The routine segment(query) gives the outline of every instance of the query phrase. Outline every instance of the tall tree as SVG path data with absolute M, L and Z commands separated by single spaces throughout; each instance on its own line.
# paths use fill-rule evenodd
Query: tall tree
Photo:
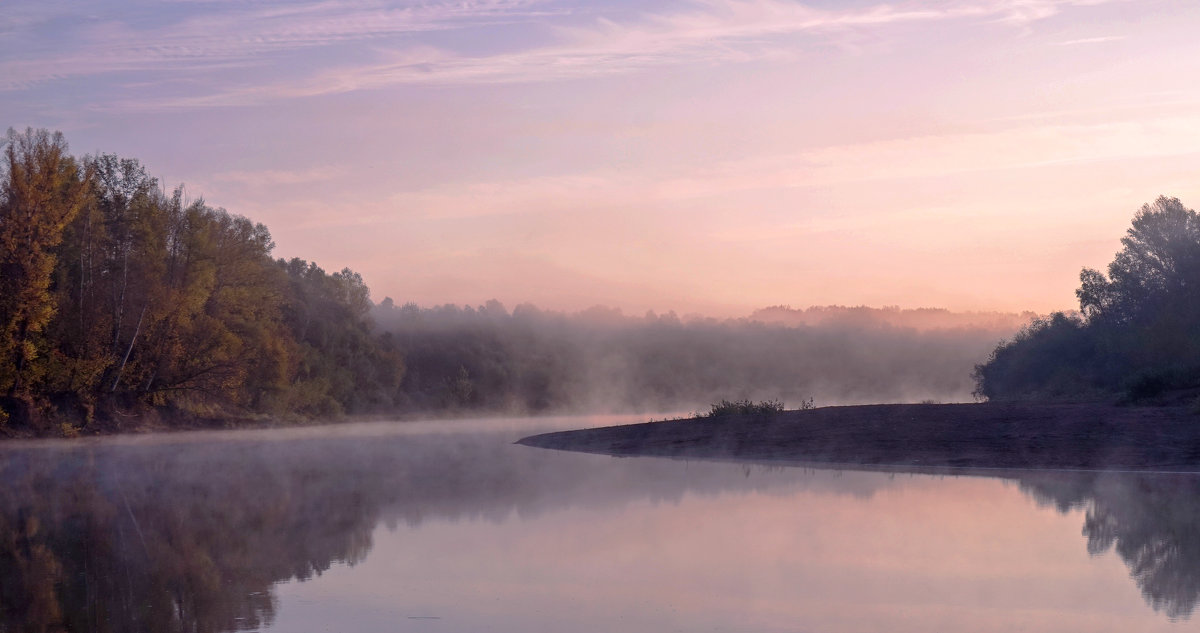
M 64 239 L 57 252 L 58 258 L 54 280 L 59 311 L 48 334 L 57 341 L 62 367 L 50 385 L 51 390 L 78 393 L 97 391 L 102 383 L 110 384 L 115 365 L 121 360 L 140 311 L 146 303 L 146 292 L 158 279 L 148 280 L 159 265 L 161 232 L 155 221 L 163 215 L 166 201 L 158 188 L 157 180 L 149 176 L 137 161 L 107 154 L 84 158 L 85 171 L 91 174 L 86 203 L 64 232 Z
M 1184 206 L 1177 198 L 1161 197 L 1137 210 L 1119 251 L 1104 272 L 1084 267 L 1080 275 L 1081 285 L 1076 292 L 1084 319 L 1059 313 L 1035 322 L 1015 338 L 998 346 L 987 362 L 976 367 L 977 395 L 991 399 L 1057 397 L 1076 398 L 1123 391 L 1130 401 L 1154 397 L 1166 391 L 1200 387 L 1200 214 Z
M 1096 270 L 1085 267 L 1081 273 L 1081 285 L 1077 292 L 1081 309 L 1090 319 L 1126 323 L 1156 318 L 1163 309 L 1176 306 L 1181 302 L 1195 302 L 1200 295 L 1200 215 L 1184 206 L 1179 199 L 1164 196 L 1138 209 L 1129 229 L 1121 241 L 1123 248 L 1109 265 L 1107 276 Z
M 6 136 L 0 185 L 0 388 L 11 396 L 24 394 L 39 376 L 38 357 L 47 351 L 43 332 L 57 308 L 51 290 L 51 281 L 56 262 L 55 249 L 62 240 L 64 230 L 85 202 L 86 178 L 74 158 L 69 155 L 67 144 L 61 134 L 29 129 L 21 134 L 9 129 Z

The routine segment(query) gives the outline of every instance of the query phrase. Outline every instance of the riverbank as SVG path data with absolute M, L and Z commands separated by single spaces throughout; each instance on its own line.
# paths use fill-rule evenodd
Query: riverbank
M 290 414 L 276 415 L 257 414 L 231 408 L 185 409 L 169 406 L 152 406 L 133 398 L 113 397 L 89 403 L 67 395 L 40 401 L 0 396 L 0 440 L 48 439 L 219 430 L 290 428 L 322 425 L 390 420 L 428 419 L 439 417 L 439 413 L 421 412 L 368 413 L 313 415 Z M 440 417 L 461 417 L 461 411 L 444 411 Z
M 1200 471 L 1200 416 L 1183 406 L 1138 407 L 1097 404 L 984 403 L 980 404 L 901 404 L 828 407 L 755 416 L 706 417 L 542 434 L 521 439 L 518 443 L 528 446 L 613 455 L 826 463 L 933 468 L 1025 468 L 1167 470 Z
M 69 394 L 59 394 L 55 397 L 38 400 L 27 398 L 0 397 L 0 439 L 69 438 L 84 436 L 102 436 L 122 434 L 140 434 L 157 432 L 292 426 L 305 423 L 305 419 L 298 416 L 275 417 L 232 412 L 214 408 L 208 412 L 183 410 L 173 407 L 148 405 L 131 398 L 113 397 L 101 399 L 97 402 L 87 402 Z
M 0 443 L 10 440 L 48 440 L 127 435 L 163 434 L 180 432 L 284 429 L 379 422 L 416 422 L 449 421 L 578 416 L 619 416 L 613 419 L 632 420 L 636 414 L 586 414 L 575 411 L 531 412 L 450 408 L 436 410 L 420 410 L 337 413 L 322 415 L 267 415 L 235 410 L 212 409 L 207 411 L 187 410 L 169 406 L 150 406 L 135 400 L 114 398 L 87 404 L 68 399 L 39 402 L 0 397 Z

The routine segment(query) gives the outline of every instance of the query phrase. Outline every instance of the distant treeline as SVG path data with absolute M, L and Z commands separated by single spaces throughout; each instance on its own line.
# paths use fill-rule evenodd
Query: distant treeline
M 1033 312 L 1003 312 L 981 311 L 956 312 L 941 308 L 927 308 L 903 309 L 898 306 L 886 306 L 879 308 L 864 306 L 814 306 L 799 310 L 788 306 L 773 306 L 754 311 L 750 316 L 750 320 L 787 325 L 823 326 L 828 325 L 869 327 L 887 326 L 920 330 L 969 329 L 979 329 L 1013 333 L 1039 316 Z
M 8 131 L 0 171 L 0 429 L 24 427 L 40 434 L 121 429 L 125 423 L 219 421 L 246 416 L 315 418 L 350 413 L 435 413 L 440 414 L 645 411 L 701 411 L 723 399 L 779 399 L 794 407 L 811 397 L 821 404 L 933 399 L 960 400 L 971 397 L 970 371 L 999 338 L 1016 330 L 1015 316 L 860 308 L 771 309 L 744 320 L 682 319 L 673 314 L 630 317 L 602 307 L 570 315 L 519 305 L 511 313 L 496 301 L 477 307 L 396 305 L 389 299 L 374 307 L 362 278 L 348 268 L 332 274 L 305 260 L 272 258 L 273 243 L 267 227 L 164 188 L 137 161 L 106 154 L 73 158 L 62 135 L 41 130 Z
M 1078 294 L 1080 313 L 1057 313 L 1034 322 L 994 350 L 988 362 L 976 367 L 977 395 L 990 399 L 1077 399 L 1114 398 L 1128 401 L 1163 400 L 1168 403 L 1200 396 L 1200 216 L 1174 198 L 1161 197 L 1136 213 L 1119 251 L 1105 273 L 1084 267 Z
M 396 305 L 387 298 L 372 313 L 377 326 L 389 334 L 405 360 L 406 372 L 401 384 L 402 407 L 418 410 L 459 409 L 523 411 L 706 411 L 719 400 L 781 400 L 792 409 L 812 397 L 818 405 L 926 400 L 959 401 L 971 399 L 971 369 L 998 340 L 1017 329 L 964 328 L 921 330 L 891 326 L 881 321 L 790 326 L 747 319 L 680 319 L 673 313 L 632 317 L 602 307 L 571 315 L 543 311 L 526 303 L 509 311 L 495 300 L 479 307 Z

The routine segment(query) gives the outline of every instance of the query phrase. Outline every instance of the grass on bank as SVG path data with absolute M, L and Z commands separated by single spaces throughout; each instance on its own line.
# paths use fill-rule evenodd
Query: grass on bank
M 710 411 L 701 417 L 713 418 L 729 416 L 748 416 L 771 415 L 783 412 L 786 408 L 782 400 L 774 399 L 755 402 L 748 399 L 730 401 L 723 398 L 720 402 L 711 405 Z M 813 398 L 802 400 L 799 410 L 807 410 L 815 408 Z

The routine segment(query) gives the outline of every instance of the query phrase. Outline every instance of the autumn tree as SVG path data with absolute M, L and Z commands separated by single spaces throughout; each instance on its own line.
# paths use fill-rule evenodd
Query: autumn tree
M 204 400 L 252 408 L 263 398 L 262 390 L 282 388 L 286 381 L 286 333 L 279 308 L 285 283 L 269 254 L 274 245 L 266 227 L 197 201 L 184 205 L 178 191 L 166 207 L 162 276 L 147 292 L 114 379 L 114 388 L 146 394 L 157 403 Z
M 106 154 L 73 159 L 61 134 L 41 130 L 9 131 L 3 142 L 3 160 L 0 166 L 0 427 L 19 409 L 23 424 L 73 411 L 85 426 L 93 417 L 154 407 L 214 416 L 254 413 L 320 415 L 394 408 L 404 365 L 390 337 L 377 335 L 368 316 L 372 303 L 363 277 L 347 268 L 331 274 L 303 260 L 274 261 L 272 236 L 264 225 L 197 200 L 186 200 L 181 186 L 168 195 L 137 161 Z
M 0 388 L 11 396 L 26 395 L 42 374 L 49 345 L 42 333 L 55 313 L 56 305 L 51 289 L 51 280 L 57 261 L 55 249 L 63 239 L 64 229 L 84 205 L 87 176 L 70 154 L 62 134 L 28 129 L 21 134 L 9 129 L 4 144 L 3 173 L 0 177 L 0 360 Z
M 73 221 L 67 225 L 58 253 L 54 284 L 59 311 L 52 324 L 52 335 L 58 344 L 61 365 L 49 386 L 53 391 L 88 392 L 100 390 L 101 383 L 111 385 L 116 363 L 120 361 L 135 324 L 129 315 L 137 316 L 157 278 L 162 256 L 162 217 L 168 200 L 162 195 L 157 183 L 136 160 L 102 154 L 84 158 L 85 170 L 91 175 L 85 203 Z

